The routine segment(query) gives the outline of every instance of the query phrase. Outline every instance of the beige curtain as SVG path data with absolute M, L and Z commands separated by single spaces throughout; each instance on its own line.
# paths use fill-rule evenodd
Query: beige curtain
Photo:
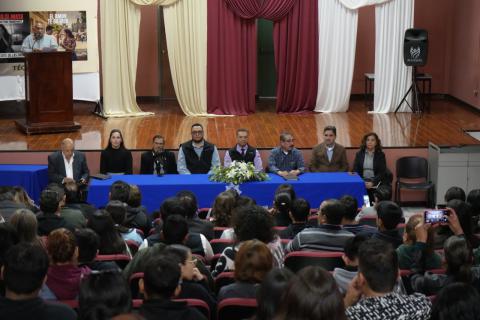
M 207 116 L 207 86 L 206 82 L 207 74 L 207 0 L 181 0 L 174 4 L 163 8 L 167 44 L 172 78 L 177 98 L 181 107 L 183 112 L 188 116 Z
M 101 15 L 101 31 L 102 65 L 103 102 L 104 114 L 107 117 L 122 117 L 151 115 L 154 113 L 146 112 L 142 112 L 136 102 L 136 96 L 135 85 L 139 39 L 140 15 L 140 8 L 136 5 L 167 5 L 175 3 L 178 0 L 102 0 L 100 9 Z

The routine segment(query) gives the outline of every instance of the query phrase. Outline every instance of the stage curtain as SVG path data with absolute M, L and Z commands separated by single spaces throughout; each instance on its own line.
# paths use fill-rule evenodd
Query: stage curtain
M 344 6 L 337 0 L 318 0 L 319 24 L 319 42 L 318 91 L 316 101 L 315 112 L 347 112 L 349 105 L 355 60 L 355 56 L 357 32 L 358 11 L 349 9 Z
M 174 4 L 178 0 L 117 0 L 113 1 L 107 0 L 102 0 L 100 4 L 101 22 L 102 79 L 103 97 L 103 110 L 106 117 L 142 116 L 154 114 L 149 112 L 142 112 L 136 101 L 136 96 L 135 85 L 139 39 L 140 11 L 137 4 L 148 5 L 152 4 L 163 5 Z
M 224 0 L 228 8 L 233 11 L 236 15 L 244 19 L 252 19 L 257 17 L 261 9 L 261 4 L 259 0 Z
M 181 0 L 175 4 L 163 7 L 166 36 L 171 73 L 174 87 L 178 101 L 184 113 L 188 116 L 207 116 L 207 87 L 206 83 L 207 77 L 207 1 L 193 0 Z
M 358 9 L 365 6 L 381 4 L 393 0 L 339 0 L 341 4 L 348 8 L 349 9 Z
M 412 68 L 405 66 L 403 59 L 403 47 L 405 30 L 413 26 L 414 0 L 393 0 L 376 6 L 376 37 L 375 62 L 374 113 L 384 113 L 393 112 L 408 89 L 410 83 Z M 405 103 L 404 103 L 399 111 L 404 112 L 411 111 Z
M 243 19 L 230 10 L 224 0 L 208 0 L 208 23 L 207 40 L 208 44 L 207 65 L 207 109 L 209 113 L 220 115 L 245 115 L 255 112 L 256 74 L 256 25 L 254 19 Z
M 274 24 L 274 37 L 275 59 L 277 71 L 277 97 L 276 110 L 280 113 L 294 113 L 312 111 L 316 105 L 318 73 L 318 4 L 317 0 L 301 0 L 296 1 L 288 15 Z

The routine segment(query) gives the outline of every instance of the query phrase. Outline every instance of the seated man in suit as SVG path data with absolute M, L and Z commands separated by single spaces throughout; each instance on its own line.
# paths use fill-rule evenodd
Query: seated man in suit
M 67 182 L 75 182 L 80 186 L 86 186 L 88 182 L 89 172 L 85 156 L 82 152 L 74 150 L 74 144 L 72 140 L 66 137 L 61 144 L 61 151 L 57 151 L 48 156 L 48 175 L 50 183 L 64 184 Z
M 152 150 L 142 153 L 141 158 L 141 163 L 140 174 L 160 174 L 163 168 L 163 173 L 170 174 L 177 174 L 177 166 L 175 156 L 173 152 L 168 151 L 164 149 L 165 143 L 165 138 L 160 135 L 155 135 L 153 138 L 153 145 Z
M 178 154 L 178 158 L 177 169 L 180 174 L 204 174 L 211 173 L 212 169 L 220 165 L 219 154 L 217 148 L 214 144 L 207 142 L 204 138 L 204 130 L 202 125 L 198 123 L 192 124 L 191 131 L 192 139 L 181 144 Z
M 310 171 L 315 172 L 344 172 L 348 171 L 348 165 L 345 148 L 341 145 L 335 142 L 336 136 L 336 128 L 333 126 L 328 126 L 323 129 L 324 137 L 324 142 L 314 147 L 312 153 L 312 157 L 310 167 Z
M 259 153 L 257 149 L 249 145 L 248 142 L 249 131 L 243 128 L 237 129 L 236 139 L 237 137 L 237 144 L 232 148 L 225 153 L 224 162 L 224 167 L 229 167 L 233 161 L 239 161 L 249 163 L 253 163 L 257 171 L 263 171 L 262 160 Z

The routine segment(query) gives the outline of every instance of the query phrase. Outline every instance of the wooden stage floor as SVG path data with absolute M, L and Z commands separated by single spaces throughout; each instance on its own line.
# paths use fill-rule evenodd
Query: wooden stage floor
M 58 149 L 62 139 L 69 137 L 75 141 L 76 148 L 82 150 L 100 150 L 106 146 L 110 130 L 117 128 L 123 132 L 127 149 L 150 149 L 152 136 L 158 133 L 166 137 L 166 148 L 177 149 L 180 143 L 190 138 L 190 128 L 192 124 L 198 122 L 204 125 L 207 140 L 216 144 L 218 148 L 229 148 L 235 144 L 235 132 L 237 128 L 244 127 L 250 130 L 250 143 L 259 148 L 271 148 L 278 145 L 280 132 L 286 130 L 294 134 L 296 148 L 311 148 L 322 141 L 323 126 L 334 124 L 337 128 L 337 141 L 347 147 L 358 147 L 365 132 L 374 131 L 378 133 L 385 147 L 427 147 L 429 142 L 447 146 L 476 144 L 480 142 L 466 134 L 464 130 L 480 130 L 480 112 L 451 99 L 438 99 L 431 102 L 430 111 L 419 116 L 410 113 L 386 114 L 369 114 L 363 102 L 352 100 L 349 112 L 344 113 L 326 114 L 317 113 L 280 115 L 275 113 L 274 102 L 260 102 L 257 106 L 257 113 L 247 116 L 223 117 L 185 117 L 175 102 L 145 103 L 139 104 L 143 110 L 154 112 L 154 116 L 130 118 L 112 118 L 107 120 L 91 114 L 94 108 L 92 103 L 76 102 L 74 106 L 75 121 L 83 125 L 80 131 L 73 133 L 47 134 L 26 136 L 15 128 L 14 120 L 24 118 L 24 111 L 21 103 L 5 102 L 0 103 L 0 151 L 48 151 Z

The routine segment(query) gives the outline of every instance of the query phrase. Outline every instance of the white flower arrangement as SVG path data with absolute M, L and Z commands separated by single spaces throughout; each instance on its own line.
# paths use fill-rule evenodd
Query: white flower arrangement
M 252 163 L 246 163 L 242 161 L 233 161 L 229 167 L 223 167 L 219 166 L 214 168 L 209 178 L 211 181 L 222 182 L 238 185 L 244 182 L 253 181 L 264 181 L 268 179 L 268 175 L 263 172 L 258 172 Z

